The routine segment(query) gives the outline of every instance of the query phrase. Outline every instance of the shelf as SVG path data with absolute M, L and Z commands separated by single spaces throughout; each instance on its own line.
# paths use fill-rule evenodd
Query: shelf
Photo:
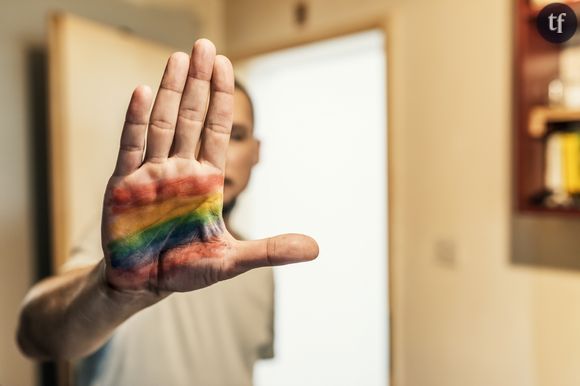
M 573 109 L 561 107 L 561 108 L 541 106 L 537 106 L 532 108 L 529 115 L 528 132 L 533 138 L 542 138 L 546 133 L 548 124 L 551 123 L 580 121 L 580 109 Z
M 539 192 L 545 191 L 546 153 L 546 137 L 553 130 L 571 131 L 580 120 L 580 108 L 567 108 L 550 106 L 548 91 L 552 80 L 561 78 L 561 56 L 563 51 L 575 45 L 580 45 L 580 34 L 564 44 L 553 44 L 543 39 L 538 32 L 532 16 L 542 10 L 542 5 L 536 5 L 528 0 L 516 0 L 514 40 L 514 86 L 513 91 L 514 111 L 513 116 L 514 128 L 514 208 L 517 213 L 525 213 L 537 216 L 546 215 L 563 217 L 568 216 L 580 218 L 580 206 L 562 207 L 552 208 L 535 201 Z M 576 14 L 580 14 L 580 0 L 565 2 L 575 10 Z
M 576 208 L 559 208 L 537 207 L 528 207 L 520 209 L 520 213 L 524 214 L 533 215 L 553 215 L 571 217 L 580 217 L 580 209 Z

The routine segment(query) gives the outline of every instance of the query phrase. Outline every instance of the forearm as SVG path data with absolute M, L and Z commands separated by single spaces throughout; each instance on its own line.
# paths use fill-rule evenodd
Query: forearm
M 22 307 L 18 331 L 18 342 L 21 349 L 26 355 L 39 359 L 69 359 L 84 356 L 96 350 L 108 339 L 116 327 L 137 312 L 157 302 L 165 296 L 144 291 L 139 293 L 123 293 L 112 288 L 105 282 L 103 260 L 94 267 L 83 268 L 44 280 L 33 287 L 25 299 Z

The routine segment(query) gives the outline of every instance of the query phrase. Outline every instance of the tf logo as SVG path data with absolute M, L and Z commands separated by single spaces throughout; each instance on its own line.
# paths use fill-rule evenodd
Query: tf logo
M 575 13 L 568 5 L 560 3 L 551 3 L 544 7 L 539 13 L 536 19 L 536 25 L 539 33 L 544 39 L 552 43 L 563 43 L 569 40 L 576 32 L 578 20 Z

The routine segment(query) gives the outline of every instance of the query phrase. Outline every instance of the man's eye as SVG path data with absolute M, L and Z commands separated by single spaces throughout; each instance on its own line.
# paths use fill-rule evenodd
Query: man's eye
M 235 130 L 231 132 L 231 138 L 232 140 L 241 141 L 245 139 L 245 133 Z

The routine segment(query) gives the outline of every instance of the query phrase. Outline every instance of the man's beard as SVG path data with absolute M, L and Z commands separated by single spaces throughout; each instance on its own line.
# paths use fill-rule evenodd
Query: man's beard
M 235 206 L 237 198 L 233 198 L 233 199 L 228 202 L 230 203 L 224 203 L 224 205 L 222 211 L 222 215 L 225 217 L 230 215 Z

